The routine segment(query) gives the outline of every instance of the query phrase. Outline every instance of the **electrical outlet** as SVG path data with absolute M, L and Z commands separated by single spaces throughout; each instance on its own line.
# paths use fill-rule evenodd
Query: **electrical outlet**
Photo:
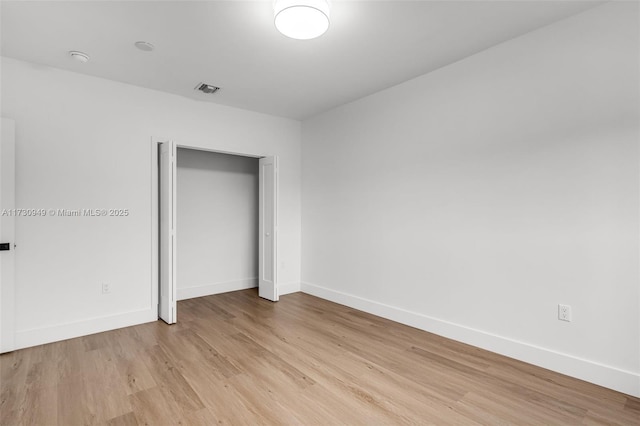
M 558 319 L 564 321 L 571 322 L 572 318 L 572 315 L 571 306 L 567 305 L 559 304 L 558 307 Z
M 111 288 L 109 283 L 102 283 L 102 293 L 105 294 L 111 293 Z

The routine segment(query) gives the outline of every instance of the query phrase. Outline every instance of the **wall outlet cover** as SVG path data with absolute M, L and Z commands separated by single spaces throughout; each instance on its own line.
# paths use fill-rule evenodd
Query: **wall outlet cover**
M 572 315 L 571 306 L 562 304 L 558 304 L 558 319 L 564 321 L 571 322 L 572 318 Z

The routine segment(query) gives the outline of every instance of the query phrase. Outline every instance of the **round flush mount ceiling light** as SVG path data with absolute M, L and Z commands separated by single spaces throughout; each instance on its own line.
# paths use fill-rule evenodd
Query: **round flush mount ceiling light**
M 318 37 L 325 33 L 329 27 L 330 21 L 330 7 L 329 0 L 276 0 L 274 4 L 275 20 L 274 20 L 276 28 L 284 35 L 293 39 L 306 40 Z
M 84 63 L 88 62 L 90 56 L 85 53 L 77 51 L 69 51 L 69 55 L 74 59 L 79 62 Z
M 144 41 L 138 41 L 134 43 L 135 47 L 143 51 L 148 52 L 152 51 L 156 48 L 155 47 L 154 45 L 148 42 Z

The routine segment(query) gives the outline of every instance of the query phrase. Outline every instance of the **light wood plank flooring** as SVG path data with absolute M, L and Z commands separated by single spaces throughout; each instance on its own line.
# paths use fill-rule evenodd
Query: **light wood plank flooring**
M 300 293 L 285 296 L 276 304 L 258 298 L 255 290 L 247 290 L 179 302 L 179 323 L 172 326 L 157 322 L 21 350 L 1 356 L 1 388 L 0 425 L 74 425 L 93 424 L 124 425 L 300 424 L 309 425 L 448 424 L 607 424 L 640 425 L 640 400 L 571 378 Z

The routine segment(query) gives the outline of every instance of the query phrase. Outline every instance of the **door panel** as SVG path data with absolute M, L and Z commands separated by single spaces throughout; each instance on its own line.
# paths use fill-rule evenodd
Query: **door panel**
M 15 347 L 14 337 L 15 333 L 15 310 L 15 217 L 11 212 L 15 207 L 15 124 L 13 120 L 2 118 L 1 123 L 0 158 L 0 212 L 4 212 L 0 216 L 0 243 L 8 243 L 8 250 L 0 250 L 0 353 L 12 351 Z
M 260 170 L 259 175 L 260 185 L 259 194 L 259 296 L 272 301 L 278 301 L 279 297 L 277 285 L 277 204 L 278 172 L 277 157 L 267 157 L 259 159 L 259 166 Z
M 173 142 L 169 141 L 159 144 L 159 228 L 159 251 L 160 265 L 159 269 L 160 279 L 159 304 L 159 317 L 168 324 L 174 324 L 177 320 L 177 313 L 176 264 L 175 258 L 176 252 L 175 218 L 176 210 L 176 147 Z

